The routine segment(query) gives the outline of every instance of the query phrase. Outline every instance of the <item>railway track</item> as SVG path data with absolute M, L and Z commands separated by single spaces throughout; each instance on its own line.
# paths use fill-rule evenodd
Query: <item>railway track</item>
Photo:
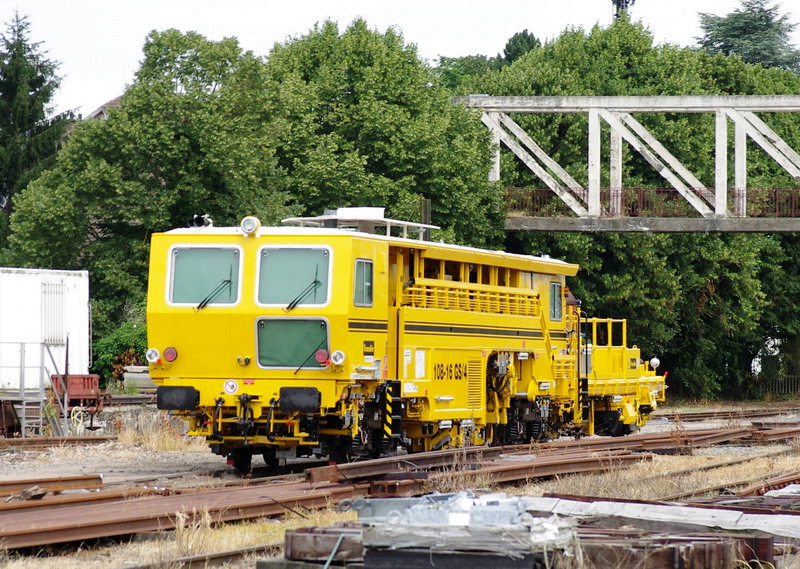
M 653 419 L 664 418 L 674 422 L 692 422 L 712 420 L 737 420 L 766 417 L 772 417 L 800 413 L 800 405 L 776 405 L 778 406 L 708 411 L 693 411 L 677 412 L 657 410 L 653 415 Z
M 115 436 L 88 436 L 70 437 L 37 437 L 15 438 L 0 438 L 0 451 L 7 450 L 39 450 L 56 447 L 99 445 L 111 441 L 117 440 Z
M 169 561 L 169 567 L 179 567 L 183 569 L 199 568 L 204 569 L 208 567 L 223 565 L 227 563 L 235 562 L 252 555 L 265 556 L 270 556 L 283 551 L 284 541 L 267 543 L 266 544 L 248 547 L 237 550 L 231 550 L 180 557 Z M 159 562 L 126 566 L 121 569 L 162 569 L 165 565 L 164 560 Z
M 207 512 L 215 522 L 221 522 L 279 515 L 289 511 L 326 507 L 340 500 L 379 495 L 419 495 L 425 493 L 440 480 L 461 477 L 480 477 L 492 483 L 509 482 L 563 474 L 607 470 L 653 459 L 650 450 L 672 447 L 694 447 L 744 439 L 752 435 L 752 429 L 716 429 L 649 435 L 636 435 L 617 439 L 595 438 L 522 447 L 481 447 L 391 457 L 368 461 L 307 469 L 305 480 L 271 484 L 246 480 L 235 486 L 155 492 L 131 493 L 121 490 L 104 490 L 76 496 L 45 497 L 34 506 L 10 506 L 0 509 L 0 540 L 8 550 L 174 528 L 180 518 L 191 524 L 198 512 Z M 30 481 L 26 484 L 37 484 L 42 481 Z M 186 516 L 175 516 L 182 511 Z

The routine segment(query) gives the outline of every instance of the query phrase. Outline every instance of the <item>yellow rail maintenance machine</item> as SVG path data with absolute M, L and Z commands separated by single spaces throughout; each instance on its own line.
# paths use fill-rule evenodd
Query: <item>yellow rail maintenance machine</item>
M 423 240 L 424 231 L 432 226 L 384 218 L 383 208 L 342 208 L 320 217 L 283 220 L 299 226 L 263 227 L 255 217 L 245 217 L 239 227 L 215 227 L 211 224 L 155 234 L 152 239 L 147 310 L 149 373 L 157 385 L 157 406 L 189 421 L 189 435 L 206 437 L 213 452 L 224 456 L 240 471 L 249 471 L 253 454 L 262 454 L 268 466 L 290 457 L 317 455 L 341 462 L 353 456 L 378 456 L 402 447 L 412 453 L 467 445 L 527 443 L 562 435 L 625 435 L 645 424 L 665 393 L 664 376 L 657 375 L 658 359 L 643 363 L 638 347 L 627 347 L 625 320 L 584 318 L 564 279 L 575 275 L 579 266 L 550 258 L 511 254 Z

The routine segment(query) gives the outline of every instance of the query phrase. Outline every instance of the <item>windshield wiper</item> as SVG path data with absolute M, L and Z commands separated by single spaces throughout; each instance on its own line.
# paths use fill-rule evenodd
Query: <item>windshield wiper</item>
M 298 367 L 294 372 L 295 376 L 311 358 L 311 357 L 315 355 L 318 350 L 326 343 L 327 339 L 328 338 L 324 338 L 317 347 L 313 349 L 309 355 L 305 359 Z
M 315 270 L 315 276 L 312 282 L 295 297 L 284 309 L 286 312 L 290 311 L 296 307 L 300 302 L 312 292 L 316 292 L 316 288 L 322 283 L 317 279 L 318 264 Z
M 201 309 L 208 305 L 212 300 L 224 290 L 226 286 L 230 289 L 232 278 L 221 280 L 219 285 L 210 292 L 197 306 L 197 310 Z

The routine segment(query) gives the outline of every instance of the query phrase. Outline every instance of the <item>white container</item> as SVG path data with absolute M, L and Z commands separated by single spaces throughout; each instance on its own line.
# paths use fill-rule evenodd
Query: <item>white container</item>
M 64 374 L 68 357 L 68 373 L 73 374 L 88 374 L 91 361 L 90 313 L 89 300 L 89 271 L 70 271 L 0 267 L 0 392 L 19 391 L 21 382 L 25 390 L 38 390 L 41 385 L 48 385 L 46 378 L 55 373 Z M 67 355 L 67 337 L 70 351 Z

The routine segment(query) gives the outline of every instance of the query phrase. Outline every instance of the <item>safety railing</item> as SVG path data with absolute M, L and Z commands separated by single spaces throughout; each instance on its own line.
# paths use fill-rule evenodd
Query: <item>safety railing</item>
M 21 434 L 24 437 L 32 433 L 41 433 L 47 420 L 47 405 L 50 400 L 47 393 L 52 387 L 50 375 L 60 373 L 49 346 L 44 343 L 20 342 L 0 342 L 0 399 L 6 399 L 18 404 L 18 415 L 20 420 Z M 58 414 L 65 421 L 63 427 L 65 433 L 68 427 L 68 418 L 65 412 L 68 395 L 65 389 L 62 402 L 58 396 L 51 398 Z M 53 427 L 58 431 L 62 427 L 56 423 Z M 38 411 L 33 413 L 33 403 Z
M 512 315 L 539 316 L 540 304 L 538 294 L 531 290 L 515 288 L 504 288 L 451 281 L 420 278 L 404 289 L 402 304 L 418 308 L 457 310 Z
M 624 188 L 613 192 L 608 188 L 602 188 L 600 192 L 601 209 L 604 213 L 602 217 L 683 217 L 699 217 L 700 215 L 675 188 Z M 800 217 L 800 188 L 748 188 L 742 193 L 737 193 L 731 188 L 728 192 L 728 209 L 738 215 L 761 218 L 782 217 Z M 556 196 L 552 190 L 537 188 L 517 188 L 513 187 L 506 190 L 506 207 L 509 217 L 574 217 L 575 215 L 566 203 Z M 618 205 L 619 213 L 613 216 L 610 212 L 616 211 L 618 207 L 612 207 L 612 198 Z M 693 189 L 695 194 L 700 195 L 700 189 Z

